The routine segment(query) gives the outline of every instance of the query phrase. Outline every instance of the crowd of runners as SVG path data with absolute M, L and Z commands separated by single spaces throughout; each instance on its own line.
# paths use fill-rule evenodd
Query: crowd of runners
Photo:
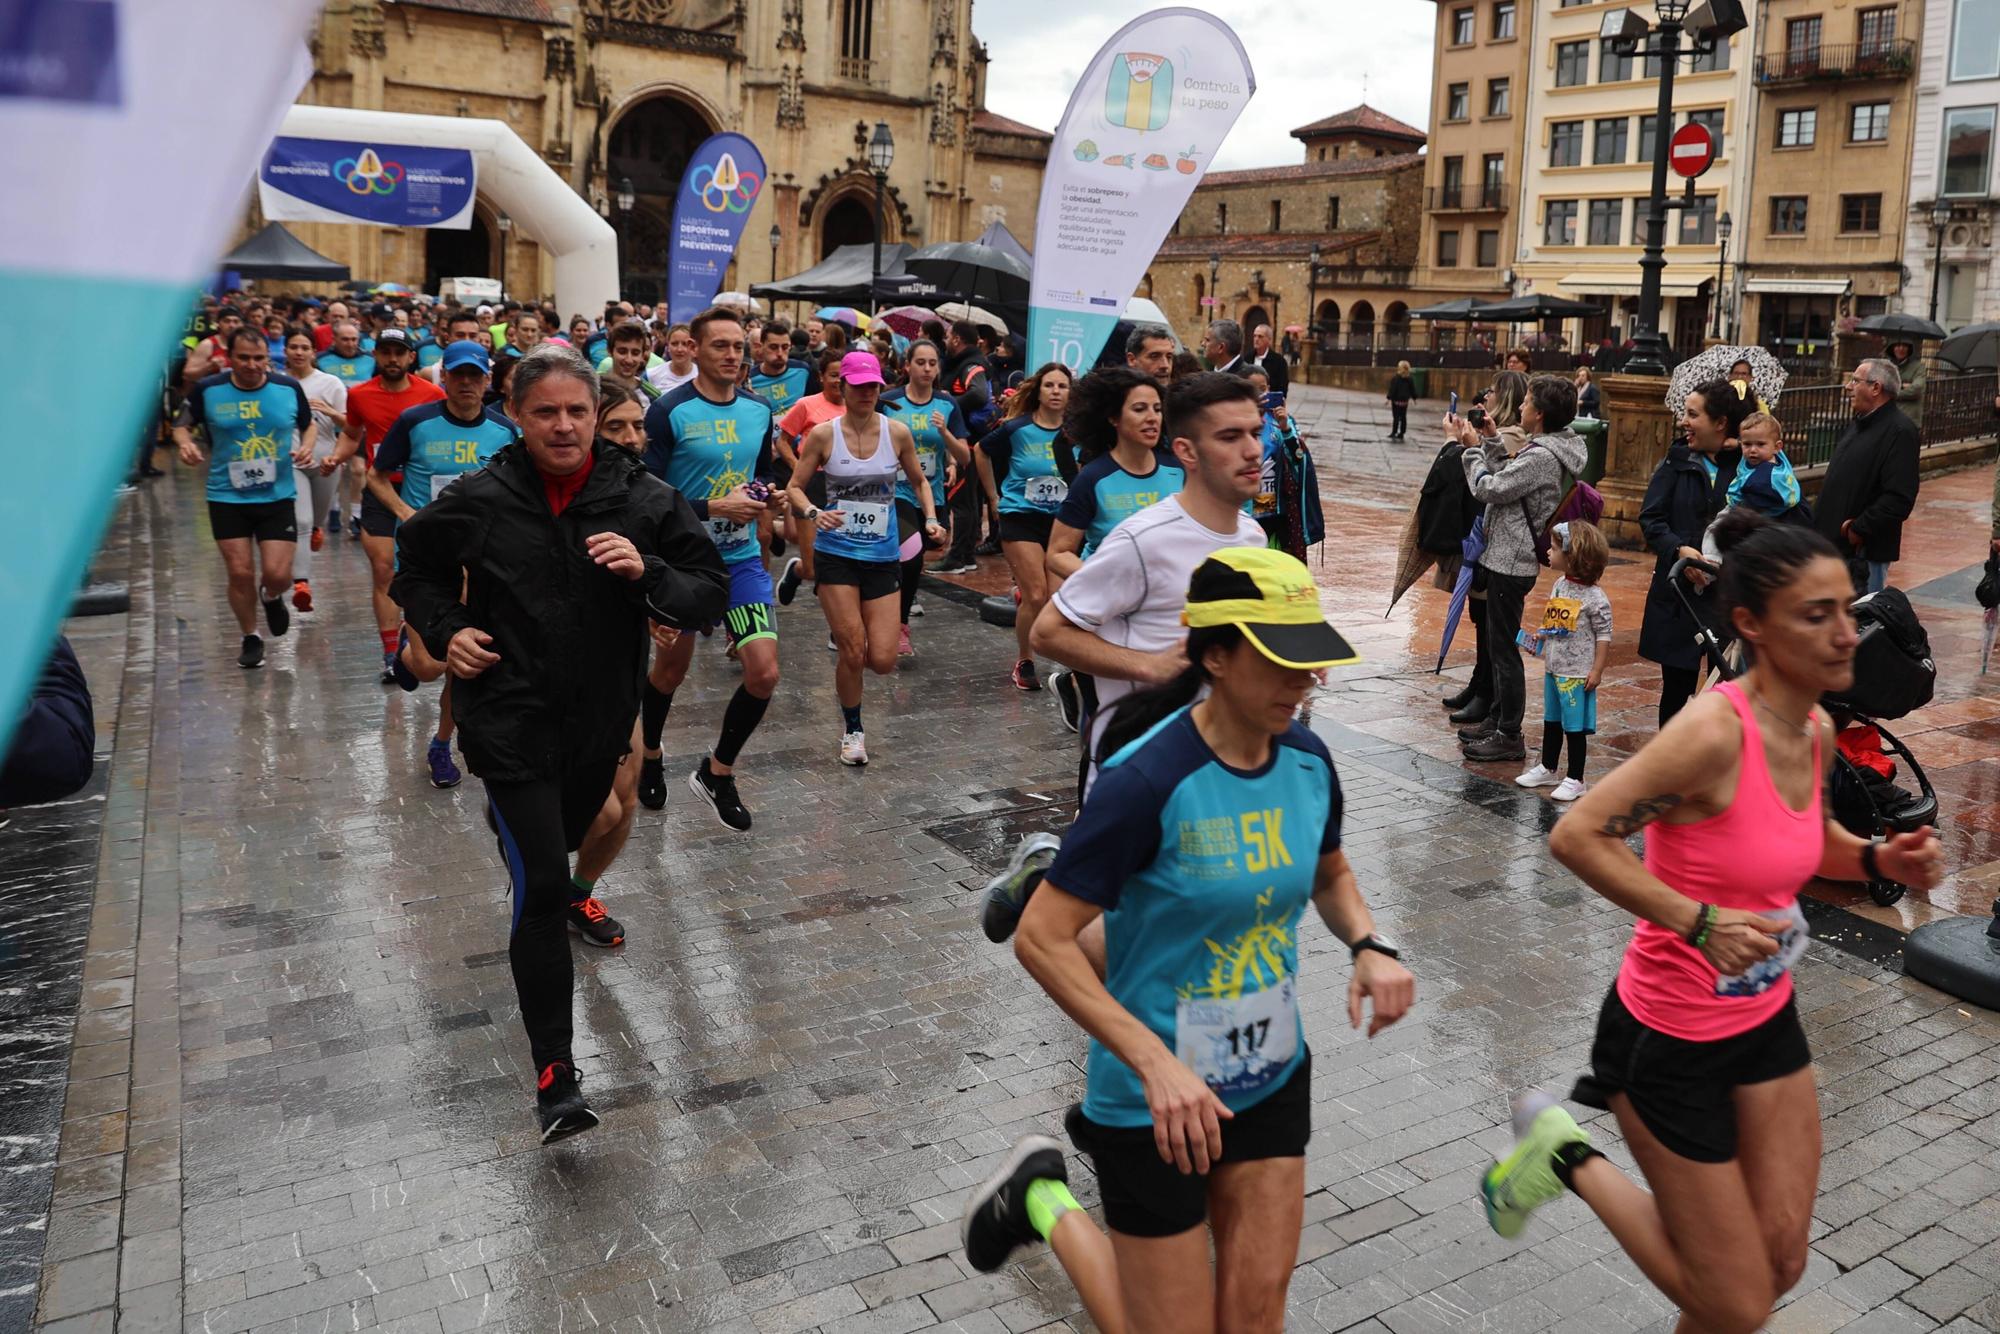
M 1090 1038 L 1085 1092 L 1064 1127 L 1093 1170 L 1104 1227 L 1077 1204 L 1062 1143 L 1027 1136 L 966 1200 L 962 1237 L 969 1264 L 993 1271 L 1025 1243 L 1048 1242 L 1100 1330 L 1280 1330 L 1303 1214 L 1313 1063 L 1301 1019 L 1300 924 L 1308 905 L 1350 954 L 1347 1018 L 1371 1037 L 1411 1012 L 1422 966 L 1379 933 L 1342 844 L 1342 789 L 1333 756 L 1298 714 L 1329 668 L 1353 661 L 1273 505 L 1298 435 L 1265 381 L 1180 363 L 1169 330 L 1140 325 L 1098 370 L 1014 367 L 977 325 L 940 326 L 900 344 L 716 308 L 669 327 L 618 306 L 549 338 L 550 312 L 319 308 L 228 310 L 170 378 L 179 458 L 202 476 L 246 670 L 314 604 L 311 560 L 335 539 L 365 548 L 384 684 L 414 692 L 441 681 L 427 777 L 445 789 L 473 771 L 512 893 L 509 950 L 546 1142 L 596 1126 L 572 1055 L 573 933 L 589 946 L 620 947 L 626 934 L 595 893 L 639 813 L 668 804 L 663 737 L 695 659 L 738 682 L 717 719 L 679 721 L 713 739 L 684 784 L 732 832 L 754 827 L 738 778 L 780 680 L 777 635 L 808 584 L 823 618 L 839 715 L 824 762 L 865 766 L 864 684 L 917 652 L 909 630 L 925 568 L 962 569 L 986 530 L 1011 573 L 1018 603 L 1007 680 L 1040 690 L 1037 657 L 1053 662 L 1058 717 L 1078 735 L 1075 820 L 1028 837 L 968 910 Z M 1466 1185 L 1504 1237 L 1565 1190 L 1581 1197 L 1692 1330 L 1755 1330 L 1802 1271 L 1818 1173 L 1820 1115 L 1789 973 L 1807 939 L 1797 893 L 1810 877 L 1935 884 L 1938 848 L 1928 831 L 1869 842 L 1844 831 L 1821 805 L 1835 737 L 1819 698 L 1851 678 L 1855 637 L 1848 566 L 1827 538 L 1741 508 L 1715 524 L 1719 602 L 1749 667 L 1682 708 L 1638 754 L 1574 797 L 1550 840 L 1557 858 L 1637 922 L 1572 1102 L 1610 1111 L 1645 1185 L 1610 1164 L 1552 1092 L 1523 1090 L 1512 1108 L 1517 1146 Z M 1575 412 L 1569 380 L 1535 376 L 1527 401 L 1558 424 Z

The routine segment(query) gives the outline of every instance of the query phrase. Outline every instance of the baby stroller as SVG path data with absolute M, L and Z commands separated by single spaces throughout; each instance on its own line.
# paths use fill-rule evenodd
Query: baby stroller
M 1860 838 L 1879 838 L 1938 824 L 1938 798 L 1921 764 L 1907 746 L 1882 725 L 1882 719 L 1899 719 L 1931 701 L 1936 674 L 1925 632 L 1905 594 L 1890 587 L 1851 603 L 1859 633 L 1850 688 L 1821 698 L 1836 726 L 1839 740 L 1829 790 L 1830 813 L 1841 826 Z M 1715 575 L 1716 566 L 1683 558 L 1672 567 L 1668 582 L 1698 629 L 1696 639 L 1720 680 L 1737 675 L 1720 635 L 1708 625 L 1701 611 L 1705 600 L 1692 593 L 1685 577 L 1688 568 Z M 1872 901 L 1885 907 L 1903 897 L 1905 885 L 1878 879 L 1867 886 Z M 1906 765 L 1915 793 L 1895 783 L 1897 761 Z

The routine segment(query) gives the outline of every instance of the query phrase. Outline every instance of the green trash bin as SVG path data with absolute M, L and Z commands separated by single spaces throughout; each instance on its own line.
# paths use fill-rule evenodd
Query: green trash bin
M 1411 372 L 1411 376 L 1416 396 L 1421 399 L 1429 397 L 1428 388 L 1429 367 L 1414 367 Z
M 1576 418 L 1571 426 L 1586 441 L 1587 457 L 1580 479 L 1595 485 L 1603 479 L 1606 465 L 1606 447 L 1608 435 L 1608 423 L 1603 420 L 1594 418 Z

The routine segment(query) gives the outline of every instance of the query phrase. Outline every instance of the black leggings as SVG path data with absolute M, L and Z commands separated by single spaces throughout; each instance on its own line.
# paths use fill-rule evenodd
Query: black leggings
M 1392 434 L 1399 436 L 1405 435 L 1407 431 L 1407 424 L 1408 402 L 1392 402 Z
M 1561 757 L 1564 740 L 1569 742 L 1568 778 L 1582 782 L 1587 755 L 1588 734 L 1580 732 L 1565 733 L 1559 720 L 1545 720 L 1541 758 L 1542 767 L 1553 771 Z
M 1658 724 L 1662 727 L 1685 706 L 1695 692 L 1699 668 L 1691 667 L 1683 668 L 1664 664 L 1661 668 L 1662 682 L 1658 713 Z
M 513 890 L 514 915 L 509 947 L 510 962 L 535 1069 L 539 1073 L 553 1061 L 571 1063 L 573 971 L 565 912 L 573 897 L 569 854 L 578 849 L 612 789 L 618 761 L 614 758 L 577 764 L 556 778 L 511 783 L 488 781 L 484 785 Z
M 911 610 L 916 600 L 923 571 L 924 552 L 921 547 L 917 553 L 901 563 L 900 602 L 900 623 L 907 628 L 911 614 Z

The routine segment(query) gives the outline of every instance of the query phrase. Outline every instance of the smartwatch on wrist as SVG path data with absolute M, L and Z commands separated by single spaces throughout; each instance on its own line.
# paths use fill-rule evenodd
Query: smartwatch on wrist
M 1392 959 L 1400 960 L 1400 950 L 1388 939 L 1376 933 L 1371 933 L 1350 944 L 1351 957 L 1357 959 L 1362 952 L 1372 950 L 1383 954 Z
M 1883 879 L 1878 862 L 1878 856 L 1882 840 L 1872 839 L 1864 843 L 1860 853 L 1860 864 L 1866 879 L 1872 882 Z

